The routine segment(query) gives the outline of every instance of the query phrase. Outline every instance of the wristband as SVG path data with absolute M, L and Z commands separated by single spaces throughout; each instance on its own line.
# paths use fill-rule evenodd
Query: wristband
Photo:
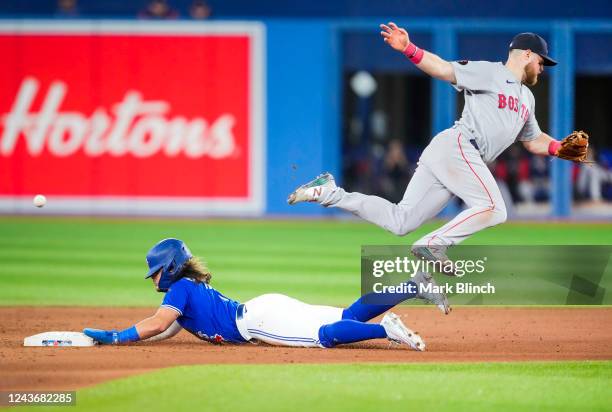
M 561 145 L 561 142 L 556 140 L 553 140 L 549 143 L 548 150 L 549 155 L 554 156 L 556 156 L 557 152 Z
M 409 43 L 403 52 L 404 55 L 415 64 L 419 64 L 423 58 L 424 54 L 424 50 L 418 47 L 412 43 Z
M 115 343 L 123 343 L 132 342 L 140 340 L 140 337 L 135 326 L 132 326 L 132 327 L 116 333 L 116 337 L 114 336 L 113 335 Z

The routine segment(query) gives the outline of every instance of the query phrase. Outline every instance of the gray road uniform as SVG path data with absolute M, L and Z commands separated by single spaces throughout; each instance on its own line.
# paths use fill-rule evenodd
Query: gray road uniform
M 494 178 L 486 165 L 497 157 L 516 140 L 527 141 L 535 139 L 542 133 L 535 118 L 535 100 L 531 91 L 517 79 L 503 64 L 483 61 L 452 62 L 457 82 L 454 88 L 465 93 L 465 104 L 461 119 L 451 128 L 444 130 L 433 138 L 420 157 L 417 168 L 400 203 L 394 204 L 379 197 L 347 192 L 340 187 L 321 201 L 322 205 L 344 209 L 397 235 L 404 235 L 418 228 L 424 221 L 437 215 L 454 195 L 463 200 L 468 207 L 445 225 L 417 241 L 418 245 L 452 245 L 460 242 L 479 230 L 504 222 L 506 218 L 506 207 Z

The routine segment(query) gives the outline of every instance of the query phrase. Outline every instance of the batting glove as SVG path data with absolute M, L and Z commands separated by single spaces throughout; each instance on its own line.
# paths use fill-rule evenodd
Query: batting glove
M 83 331 L 84 334 L 90 337 L 96 341 L 102 344 L 116 344 L 123 343 L 132 342 L 140 340 L 136 327 L 132 326 L 131 328 L 126 329 L 122 331 L 113 330 L 107 331 L 98 329 L 86 328 Z
M 119 343 L 119 335 L 118 331 L 114 330 L 108 331 L 98 329 L 86 328 L 83 331 L 84 334 L 101 344 L 115 344 Z

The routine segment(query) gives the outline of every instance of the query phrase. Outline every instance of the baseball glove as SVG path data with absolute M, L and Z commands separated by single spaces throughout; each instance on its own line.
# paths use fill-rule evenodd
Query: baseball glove
M 556 156 L 562 159 L 569 160 L 579 163 L 586 162 L 588 150 L 588 141 L 589 137 L 588 134 L 582 131 L 574 131 L 563 139 L 559 148 L 557 151 Z

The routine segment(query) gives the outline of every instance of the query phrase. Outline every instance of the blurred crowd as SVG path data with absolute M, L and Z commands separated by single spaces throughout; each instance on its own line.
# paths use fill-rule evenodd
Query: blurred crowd
M 401 139 L 391 139 L 385 142 L 380 142 L 368 145 L 345 145 L 344 156 L 344 180 L 347 190 L 377 195 L 397 203 L 402 199 L 404 191 L 416 168 L 421 149 L 406 147 Z M 513 145 L 490 166 L 507 205 L 549 203 L 551 196 L 550 174 L 551 158 L 531 155 L 519 145 Z M 610 160 L 612 153 L 600 156 L 591 147 L 589 157 L 595 163 L 589 164 L 572 165 L 572 177 L 575 201 L 585 203 L 612 202 L 612 165 Z
M 204 20 L 210 18 L 212 12 L 211 8 L 205 0 L 193 0 L 190 5 L 186 16 L 182 16 L 179 10 L 172 6 L 171 2 L 167 0 L 150 0 L 147 5 L 143 9 L 139 11 L 137 16 L 139 19 L 156 20 L 169 20 L 182 18 L 186 17 L 193 20 Z M 55 15 L 58 18 L 76 18 L 83 17 L 79 9 L 77 0 L 58 0 L 57 9 Z
M 523 204 L 544 203 L 549 201 L 551 196 L 550 178 L 549 178 L 551 159 L 546 157 L 532 155 L 523 150 L 520 146 L 514 145 L 490 166 L 507 203 L 512 205 Z M 573 187 L 573 197 L 576 202 L 583 203 L 600 203 L 604 201 L 612 201 L 612 174 L 611 165 L 607 156 L 597 156 L 595 149 L 591 147 L 589 157 L 590 164 L 571 164 L 571 176 Z

